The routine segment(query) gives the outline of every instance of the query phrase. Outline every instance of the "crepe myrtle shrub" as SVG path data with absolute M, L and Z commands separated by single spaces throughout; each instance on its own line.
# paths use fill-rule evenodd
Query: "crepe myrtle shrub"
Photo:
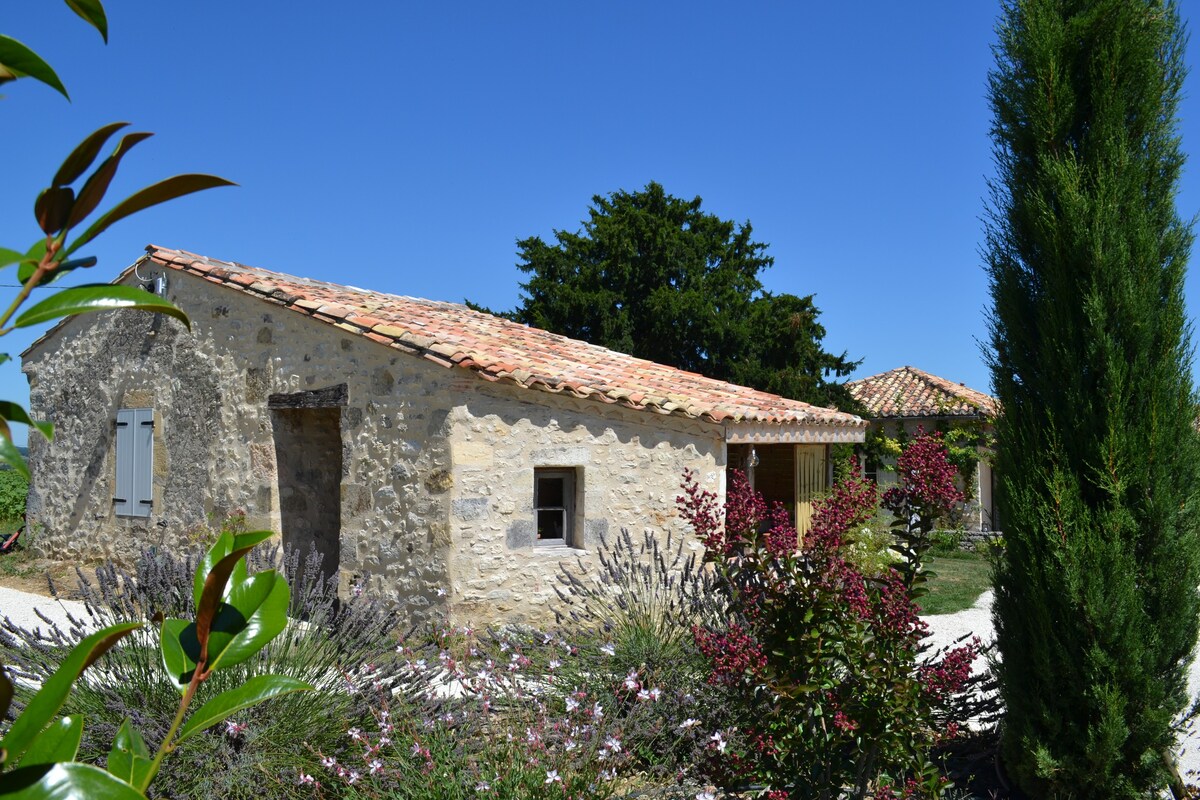
M 67 631 L 52 625 L 46 636 L 17 629 L 5 620 L 4 653 L 17 663 L 11 675 L 0 667 L 0 716 L 16 711 L 0 742 L 0 793 L 25 798 L 60 797 L 143 798 L 161 769 L 165 756 L 241 711 L 275 697 L 312 688 L 306 682 L 290 676 L 266 673 L 222 682 L 209 680 L 223 671 L 255 659 L 287 625 L 288 585 L 278 570 L 248 573 L 244 556 L 273 534 L 261 531 L 237 535 L 224 532 L 196 566 L 192 580 L 193 620 L 166 616 L 159 611 L 150 618 L 157 635 L 143 637 L 139 648 L 156 652 L 159 662 L 158 681 L 170 687 L 175 706 L 162 736 L 151 730 L 150 742 L 159 742 L 153 754 L 131 714 L 121 720 L 102 767 L 77 761 L 88 715 L 65 708 L 73 689 L 121 682 L 121 660 L 140 645 L 137 637 L 148 633 L 146 621 L 114 622 L 96 630 L 73 618 Z M 20 638 L 35 649 L 19 653 Z M 114 658 L 97 662 L 109 651 Z
M 634 756 L 641 772 L 665 778 L 695 762 L 696 736 L 679 734 L 679 725 L 698 714 L 697 707 L 707 702 L 712 693 L 705 683 L 707 664 L 690 631 L 697 625 L 716 625 L 728 612 L 725 595 L 715 589 L 715 574 L 683 537 L 646 530 L 636 537 L 624 528 L 616 537 L 603 536 L 595 551 L 595 565 L 582 559 L 561 565 L 557 590 L 561 604 L 557 619 L 561 635 L 574 642 L 572 657 L 562 663 L 554 687 L 563 692 L 580 686 L 594 693 L 619 695 L 629 690 L 630 675 L 647 691 L 658 686 L 654 705 L 618 704 L 610 710 L 614 715 L 637 709 L 638 724 L 626 728 L 626 749 Z
M 927 574 L 920 568 L 932 522 L 958 498 L 944 449 L 935 437 L 927 437 L 898 468 L 900 484 L 884 496 L 884 504 L 898 515 L 893 528 L 899 558 L 894 567 L 878 574 L 865 574 L 845 556 L 847 534 L 868 521 L 877 504 L 875 485 L 855 475 L 838 483 L 818 506 L 802 543 L 782 506 L 768 507 L 740 472 L 730 471 L 725 507 L 686 472 L 679 509 L 706 545 L 706 556 L 718 575 L 718 588 L 728 596 L 731 610 L 724 625 L 694 627 L 696 643 L 709 660 L 708 684 L 724 689 L 726 702 L 715 707 L 719 718 L 704 721 L 723 730 L 722 742 L 714 742 L 701 766 L 707 776 L 728 788 L 747 783 L 762 784 L 782 798 L 940 797 L 951 786 L 930 758 L 932 747 L 955 733 L 961 721 L 947 713 L 966 684 L 979 644 L 972 641 L 942 653 L 931 663 L 919 658 L 926 630 L 915 603 Z

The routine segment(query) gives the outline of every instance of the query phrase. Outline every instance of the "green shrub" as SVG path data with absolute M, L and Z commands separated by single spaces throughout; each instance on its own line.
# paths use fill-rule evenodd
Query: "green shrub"
M 1 469 L 0 474 L 0 520 L 17 520 L 24 517 L 29 486 L 28 479 L 19 472 L 12 469 Z
M 960 529 L 941 529 L 932 531 L 929 536 L 930 546 L 930 553 L 935 556 L 945 556 L 952 555 L 960 551 L 965 537 L 965 532 Z

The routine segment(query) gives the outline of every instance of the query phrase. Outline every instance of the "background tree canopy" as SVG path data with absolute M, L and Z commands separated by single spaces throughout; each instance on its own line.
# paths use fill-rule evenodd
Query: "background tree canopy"
M 859 363 L 825 352 L 820 345 L 825 333 L 812 298 L 765 292 L 757 275 L 774 263 L 765 244 L 753 241 L 750 223 L 739 225 L 702 211 L 700 196 L 688 201 L 667 194 L 661 185 L 651 182 L 641 191 L 596 195 L 580 233 L 554 230 L 554 245 L 536 236 L 519 240 L 520 270 L 530 275 L 521 306 L 500 316 L 650 360 L 816 404 L 854 410 L 857 405 L 836 379 L 848 375 Z

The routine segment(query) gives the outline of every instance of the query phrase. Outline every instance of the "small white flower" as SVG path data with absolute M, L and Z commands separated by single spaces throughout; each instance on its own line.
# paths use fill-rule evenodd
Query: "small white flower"
M 436 591 L 436 595 L 440 598 L 445 597 L 447 593 L 445 589 L 440 586 Z
M 562 779 L 558 776 L 557 770 L 547 770 L 545 782 L 545 784 L 550 784 L 556 782 L 561 782 Z
M 299 775 L 299 784 L 304 785 L 315 785 L 317 782 L 314 777 L 308 774 L 301 772 Z
M 355 727 L 350 729 L 347 734 L 349 738 L 353 741 L 363 741 L 365 737 L 363 735 L 359 728 Z
M 596 702 L 593 707 L 592 711 L 592 715 L 595 719 L 599 719 L 603 718 L 603 709 L 600 703 Z
M 357 783 L 360 779 L 361 775 L 357 770 L 350 770 L 346 778 L 347 782 L 352 785 Z
M 332 770 L 336 769 L 337 765 L 336 759 L 330 756 L 326 756 L 321 758 L 320 762 L 323 768 Z
M 636 670 L 631 670 L 624 680 L 625 687 L 630 691 L 635 691 L 639 689 L 640 683 Z
M 604 747 L 614 752 L 620 752 L 622 748 L 620 740 L 614 736 L 610 736 L 605 739 Z
M 657 702 L 661 698 L 662 692 L 661 688 L 657 687 L 652 687 L 649 693 L 651 700 Z
M 567 712 L 573 712 L 578 709 L 580 704 L 578 700 L 573 696 L 568 696 L 565 701 L 566 709 Z
M 724 739 L 720 731 L 716 731 L 709 739 L 714 743 L 719 753 L 725 753 L 727 747 L 727 743 Z
M 603 654 L 610 656 L 615 656 L 615 646 L 611 643 L 607 643 L 602 645 L 600 649 Z
M 384 766 L 381 760 L 377 759 L 373 759 L 369 764 L 370 772 L 371 775 L 375 775 L 383 770 Z
M 563 747 L 564 751 L 569 752 L 575 750 L 578 746 L 576 742 L 571 738 L 567 738 L 564 742 Z
M 485 781 L 479 781 L 475 787 L 475 792 L 479 793 L 486 792 L 490 790 L 490 784 Z
M 695 796 L 696 800 L 716 800 L 716 795 L 712 792 L 706 791 L 702 791 Z
M 689 718 L 679 725 L 678 730 L 683 731 L 690 729 L 700 724 L 700 720 L 693 718 Z
M 645 689 L 640 689 L 637 694 L 637 699 L 644 702 L 650 700 L 650 692 Z
M 551 659 L 548 664 L 548 668 L 552 671 L 557 669 L 561 666 L 561 662 L 557 659 Z

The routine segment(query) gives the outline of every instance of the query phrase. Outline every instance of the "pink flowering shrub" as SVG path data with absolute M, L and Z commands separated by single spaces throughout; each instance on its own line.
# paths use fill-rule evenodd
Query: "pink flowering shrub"
M 800 544 L 783 508 L 768 508 L 740 473 L 730 472 L 724 515 L 712 494 L 701 489 L 692 474 L 685 474 L 679 508 L 695 531 L 700 532 L 731 608 L 726 623 L 693 629 L 696 645 L 709 663 L 708 684 L 725 690 L 726 702 L 717 706 L 708 727 L 721 726 L 721 747 L 710 748 L 698 765 L 709 779 L 731 788 L 744 783 L 764 784 L 779 797 L 826 798 L 852 797 L 939 798 L 949 785 L 928 758 L 932 747 L 957 729 L 958 722 L 945 712 L 953 696 L 962 690 L 979 649 L 976 641 L 944 653 L 935 663 L 920 664 L 918 656 L 926 630 L 915 602 L 923 576 L 921 566 L 934 522 L 960 499 L 943 444 L 934 436 L 915 440 L 898 464 L 899 485 L 885 493 L 882 504 L 896 514 L 894 533 L 900 561 L 882 575 L 865 575 L 845 557 L 848 534 L 873 516 L 878 501 L 875 485 L 852 474 L 819 503 L 809 532 Z

